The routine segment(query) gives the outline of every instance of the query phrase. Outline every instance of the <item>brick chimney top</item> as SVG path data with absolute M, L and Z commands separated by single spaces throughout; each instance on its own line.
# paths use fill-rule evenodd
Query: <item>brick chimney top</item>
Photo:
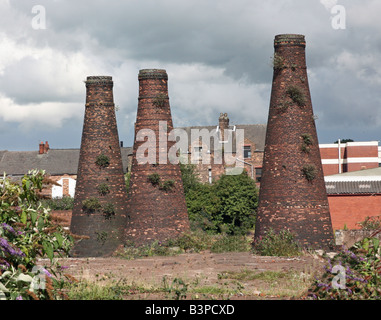
M 39 154 L 44 154 L 48 153 L 48 151 L 50 148 L 47 140 L 45 143 L 45 144 L 42 142 L 39 143 Z
M 220 113 L 219 122 L 219 127 L 221 130 L 226 129 L 228 129 L 229 125 L 229 119 L 227 113 Z
M 286 45 L 294 45 L 305 46 L 306 44 L 304 35 L 296 34 L 281 34 L 275 36 L 274 43 L 275 46 Z

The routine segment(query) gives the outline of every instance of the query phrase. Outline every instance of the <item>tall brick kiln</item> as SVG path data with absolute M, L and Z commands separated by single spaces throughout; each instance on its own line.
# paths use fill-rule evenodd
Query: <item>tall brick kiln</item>
M 121 153 L 115 113 L 115 107 L 113 97 L 113 84 L 112 77 L 106 76 L 89 76 L 86 82 L 86 100 L 84 120 L 74 201 L 74 205 L 71 223 L 71 232 L 77 235 L 85 236 L 89 239 L 83 239 L 74 246 L 72 254 L 76 256 L 102 256 L 111 254 L 119 245 L 124 243 L 124 230 L 126 222 L 126 210 L 127 194 L 122 166 Z
M 146 244 L 156 241 L 164 241 L 171 238 L 175 238 L 185 231 L 189 229 L 189 223 L 180 167 L 168 158 L 168 152 L 175 142 L 168 141 L 168 134 L 173 128 L 171 112 L 168 94 L 168 77 L 165 70 L 157 69 L 144 69 L 139 72 L 138 78 L 139 82 L 139 93 L 137 114 L 135 126 L 135 134 L 127 210 L 129 215 L 125 238 L 137 246 Z M 151 138 L 145 137 L 148 134 Z
M 255 240 L 264 235 L 271 227 L 276 233 L 283 229 L 288 229 L 296 235 L 296 239 L 303 247 L 318 248 L 327 248 L 333 244 L 333 234 L 329 207 L 325 187 L 314 116 L 309 89 L 305 56 L 305 39 L 304 35 L 284 34 L 275 36 L 274 44 L 275 52 L 273 60 L 274 64 L 274 69 L 265 145 L 262 176 L 260 188 L 259 202 L 255 232 Z

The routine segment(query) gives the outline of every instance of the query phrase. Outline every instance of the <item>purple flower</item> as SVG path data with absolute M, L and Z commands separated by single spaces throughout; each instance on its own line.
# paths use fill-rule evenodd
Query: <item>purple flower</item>
M 5 238 L 0 238 L 0 249 L 4 250 L 2 251 L 12 256 L 24 257 L 26 255 L 18 248 L 13 248 Z
M 16 234 L 16 232 L 13 228 L 13 227 L 5 223 L 4 223 L 0 224 L 0 225 L 4 230 L 8 230 L 6 231 L 13 233 L 11 234 Z
M 44 268 L 42 268 L 43 273 L 49 277 L 53 277 L 52 276 L 49 272 L 49 271 Z
M 22 296 L 20 294 L 17 298 L 16 296 L 16 300 L 23 300 Z

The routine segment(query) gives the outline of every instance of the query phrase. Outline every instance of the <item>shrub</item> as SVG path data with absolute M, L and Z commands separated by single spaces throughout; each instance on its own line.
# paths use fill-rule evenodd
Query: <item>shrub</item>
M 314 180 L 316 178 L 317 170 L 315 166 L 311 164 L 303 166 L 302 170 L 303 174 L 308 181 L 310 182 Z
M 151 184 L 155 186 L 160 184 L 161 179 L 159 174 L 157 173 L 153 173 L 149 175 L 147 179 L 148 179 L 149 182 L 151 182 Z
M 237 175 L 223 175 L 216 181 L 212 184 L 196 184 L 186 192 L 186 199 L 189 218 L 193 227 L 198 227 L 205 231 L 215 233 L 220 233 L 224 232 L 234 235 L 243 235 L 253 228 L 255 220 L 255 212 L 257 207 L 258 193 L 255 181 L 249 177 L 245 171 L 241 174 Z
M 286 68 L 285 60 L 282 56 L 278 54 L 274 54 L 272 61 L 273 68 L 276 70 L 280 70 Z
M 105 168 L 109 166 L 110 162 L 110 160 L 108 156 L 102 153 L 101 154 L 97 156 L 95 163 L 95 164 L 101 168 Z
M 16 183 L 12 183 L 5 175 L 0 181 L 0 196 L 1 200 L 0 207 L 0 299 L 20 300 L 41 299 L 62 299 L 66 297 L 62 289 L 65 281 L 61 273 L 62 267 L 52 259 L 56 256 L 66 257 L 74 241 L 60 226 L 52 224 L 48 208 L 43 206 L 39 200 L 39 192 L 43 188 L 44 171 L 31 170 L 23 177 L 21 186 Z M 37 258 L 49 258 L 51 263 L 49 267 L 36 266 Z
M 100 210 L 102 206 L 101 205 L 98 198 L 94 197 L 91 197 L 82 201 L 82 207 L 85 212 L 89 213 L 93 213 L 98 210 Z
M 306 102 L 306 100 L 305 96 L 301 90 L 301 89 L 295 86 L 291 86 L 285 91 L 292 100 L 295 103 L 300 107 L 301 107 L 305 106 Z
M 309 134 L 301 134 L 302 142 L 301 148 L 302 152 L 309 153 L 310 151 L 310 146 L 311 146 L 313 142 L 312 140 L 312 136 Z
M 265 256 L 291 256 L 300 255 L 301 253 L 300 247 L 298 245 L 294 240 L 294 236 L 289 230 L 285 229 L 277 233 L 273 229 L 269 229 L 264 237 L 259 239 L 256 239 L 253 244 L 253 252 L 260 255 Z
M 41 204 L 45 207 L 47 207 L 51 209 L 52 210 L 72 210 L 73 208 L 74 200 L 75 199 L 69 196 L 65 196 L 61 198 L 47 199 L 45 199 L 41 200 Z
M 106 183 L 102 183 L 98 185 L 97 188 L 98 193 L 103 196 L 109 193 L 110 193 L 110 189 L 108 184 Z
M 175 181 L 173 180 L 167 180 L 165 181 L 164 182 L 160 184 L 159 189 L 166 191 L 171 191 L 175 184 Z
M 106 218 L 111 218 L 114 214 L 115 216 L 115 208 L 114 204 L 109 202 L 110 203 L 106 203 L 102 208 L 102 211 Z

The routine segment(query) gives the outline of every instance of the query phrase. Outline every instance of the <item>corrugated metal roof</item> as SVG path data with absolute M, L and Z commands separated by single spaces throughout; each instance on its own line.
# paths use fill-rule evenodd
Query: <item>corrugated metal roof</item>
M 381 194 L 381 181 L 327 181 L 325 182 L 327 194 L 333 195 L 336 194 Z

